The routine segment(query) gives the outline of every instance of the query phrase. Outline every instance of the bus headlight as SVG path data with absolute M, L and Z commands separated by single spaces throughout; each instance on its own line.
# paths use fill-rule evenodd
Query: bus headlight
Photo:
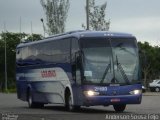
M 135 90 L 134 90 L 130 92 L 130 94 L 135 95 L 142 94 L 142 90 L 137 90 L 139 89 Z
M 94 96 L 99 95 L 99 92 L 95 92 L 95 91 L 90 90 L 88 91 L 84 91 L 84 95 L 87 96 Z

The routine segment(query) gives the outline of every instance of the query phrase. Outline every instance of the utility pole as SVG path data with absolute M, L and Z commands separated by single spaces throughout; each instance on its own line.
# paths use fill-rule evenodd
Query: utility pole
M 20 29 L 19 27 L 20 31 L 20 43 L 22 39 L 22 35 L 21 28 L 22 27 L 21 24 L 22 24 L 21 15 L 19 21 Z
M 86 0 L 86 18 L 87 30 L 89 30 L 89 0 Z
M 31 38 L 33 42 L 33 33 L 32 24 L 32 20 L 31 23 Z
M 5 49 L 5 89 L 6 93 L 8 90 L 8 86 L 7 73 L 7 55 L 6 42 L 6 23 L 4 21 L 4 35 Z

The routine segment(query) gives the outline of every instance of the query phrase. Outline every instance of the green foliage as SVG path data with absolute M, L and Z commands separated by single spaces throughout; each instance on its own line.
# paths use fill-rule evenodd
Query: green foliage
M 0 39 L 0 91 L 4 90 L 4 86 L 5 78 L 4 79 L 5 73 L 4 74 L 5 68 L 5 40 L 6 42 L 7 61 L 7 69 L 8 77 L 7 75 L 8 79 L 8 87 L 11 88 L 15 88 L 15 61 L 16 47 L 21 41 L 21 40 L 25 38 L 30 39 L 31 37 L 31 35 L 23 33 L 16 33 L 6 32 L 1 34 L 0 33 L 1 38 Z M 41 35 L 35 34 L 33 34 L 33 38 L 32 36 L 33 41 L 38 39 L 39 40 L 41 39 Z
M 159 55 L 160 51 L 160 47 L 156 46 L 152 46 L 148 44 L 150 43 L 147 42 L 143 43 L 139 42 L 138 44 L 141 52 L 140 53 L 141 66 L 142 70 L 142 74 L 144 82 L 145 85 L 148 86 L 148 83 L 154 79 L 156 79 L 160 77 L 160 53 Z
M 45 26 L 44 29 L 45 27 L 45 33 L 46 31 L 49 35 L 63 33 L 65 30 L 65 23 L 67 18 L 67 14 L 69 9 L 70 3 L 69 5 L 69 0 L 45 0 L 47 1 L 42 0 L 40 1 L 46 15 L 47 30 Z
M 105 20 L 106 14 L 107 1 L 106 3 L 105 1 L 105 3 L 101 5 L 97 5 L 95 4 L 95 0 L 89 0 L 89 26 L 90 30 L 103 31 L 107 31 L 109 30 L 110 22 L 110 21 Z M 83 24 L 82 26 L 85 28 L 85 27 Z
M 23 40 L 26 42 L 37 41 L 43 39 L 43 36 L 39 34 L 32 34 L 34 35 L 29 35 L 28 34 L 27 39 Z

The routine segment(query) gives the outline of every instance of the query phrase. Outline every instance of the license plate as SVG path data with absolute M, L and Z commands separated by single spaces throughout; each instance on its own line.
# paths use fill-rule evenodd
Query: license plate
M 111 99 L 111 102 L 115 103 L 116 102 L 120 102 L 120 99 Z

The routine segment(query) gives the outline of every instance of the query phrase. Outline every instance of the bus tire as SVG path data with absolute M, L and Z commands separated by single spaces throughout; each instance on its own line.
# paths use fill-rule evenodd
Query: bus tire
M 44 104 L 42 103 L 35 102 L 33 101 L 33 97 L 30 90 L 28 90 L 27 97 L 28 95 L 27 100 L 29 108 L 40 108 L 44 107 Z
M 65 102 L 67 110 L 70 111 L 76 111 L 80 109 L 80 106 L 77 106 L 73 105 L 73 103 L 72 98 L 70 93 L 68 93 L 66 97 L 66 104 Z
M 113 105 L 115 111 L 118 112 L 123 112 L 125 110 L 126 106 L 127 105 Z

